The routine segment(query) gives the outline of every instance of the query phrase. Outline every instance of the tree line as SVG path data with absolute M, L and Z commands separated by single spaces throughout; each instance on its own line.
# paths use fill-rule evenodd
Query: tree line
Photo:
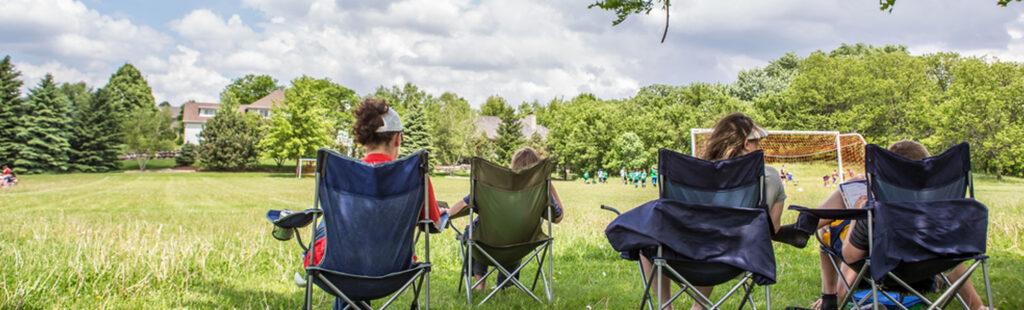
M 268 75 L 247 75 L 232 81 L 220 94 L 222 105 L 202 132 L 200 145 L 182 145 L 178 163 L 195 164 L 208 170 L 242 170 L 254 168 L 261 159 L 272 159 L 279 165 L 314 156 L 317 148 L 328 147 L 359 157 L 359 148 L 351 148 L 352 109 L 365 97 L 385 98 L 402 116 L 406 126 L 403 151 L 430 150 L 433 164 L 456 165 L 475 155 L 505 163 L 516 149 L 528 145 L 555 157 L 564 172 L 650 168 L 660 147 L 690 152 L 690 128 L 711 126 L 720 116 L 737 111 L 749 114 L 765 128 L 784 130 L 830 130 L 861 133 L 870 143 L 886 144 L 902 139 L 919 140 L 935 152 L 962 141 L 971 142 L 974 169 L 997 175 L 1024 175 L 1024 121 L 1024 67 L 1020 63 L 946 53 L 911 55 L 904 46 L 843 45 L 831 51 L 817 51 L 805 56 L 788 53 L 761 67 L 739 72 L 735 82 L 645 86 L 630 98 L 604 99 L 589 94 L 514 105 L 495 94 L 474 109 L 468 101 L 454 93 L 431 94 L 412 84 L 379 87 L 364 96 L 329 79 L 303 76 L 282 85 Z M 107 171 L 118 168 L 117 156 L 127 152 L 142 153 L 174 147 L 174 133 L 181 135 L 180 128 L 169 129 L 170 118 L 154 106 L 152 93 L 141 74 L 128 63 L 117 71 L 104 87 L 94 90 L 82 83 L 56 85 L 48 75 L 23 98 L 19 76 L 7 56 L 0 65 L 0 147 L 0 159 L 24 171 Z M 284 102 L 273 107 L 269 119 L 237 110 L 238 104 L 248 104 L 278 89 L 284 89 Z M 549 130 L 547 137 L 522 135 L 519 120 L 531 114 Z M 496 138 L 487 138 L 473 123 L 482 115 L 501 119 Z

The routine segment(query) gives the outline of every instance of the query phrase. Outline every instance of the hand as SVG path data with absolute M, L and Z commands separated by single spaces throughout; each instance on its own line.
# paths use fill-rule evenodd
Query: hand
M 855 204 L 856 208 L 863 208 L 867 201 L 867 196 L 861 196 L 856 202 Z

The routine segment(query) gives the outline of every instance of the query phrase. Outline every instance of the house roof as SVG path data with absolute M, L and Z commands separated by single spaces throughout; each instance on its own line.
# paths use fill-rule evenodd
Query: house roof
M 217 109 L 221 106 L 219 103 L 206 103 L 202 102 L 188 101 L 181 106 L 181 109 L 184 109 L 182 123 L 204 123 L 212 117 L 202 117 L 199 113 L 199 108 L 206 108 Z M 239 106 L 239 111 L 243 113 L 252 109 L 269 109 L 284 102 L 284 90 L 276 90 L 250 104 Z M 177 113 L 172 116 L 176 117 Z
M 183 112 L 182 123 L 205 123 L 210 117 L 200 116 L 199 111 L 200 108 L 208 108 L 215 109 L 219 108 L 219 103 L 205 103 L 201 102 L 189 101 L 182 105 Z
M 284 102 L 284 90 L 278 89 L 250 104 L 245 107 L 250 108 L 259 108 L 268 109 Z
M 502 122 L 500 118 L 495 116 L 479 116 L 476 121 L 475 124 L 477 132 L 483 132 L 488 139 L 496 139 L 498 136 L 497 130 L 501 123 Z M 528 139 L 533 136 L 534 133 L 539 134 L 543 140 L 547 138 L 548 130 L 549 129 L 537 123 L 535 115 L 529 115 L 517 121 L 522 125 L 521 132 L 524 137 Z

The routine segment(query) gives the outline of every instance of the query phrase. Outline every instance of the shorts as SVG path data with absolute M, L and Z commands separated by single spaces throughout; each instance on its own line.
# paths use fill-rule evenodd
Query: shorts
M 842 255 L 843 242 L 849 234 L 849 241 L 852 246 L 863 251 L 868 251 L 867 221 L 861 220 L 856 222 L 852 227 L 850 226 L 851 220 L 835 220 L 826 228 L 822 238 L 827 244 L 822 245 L 823 249 L 829 248 L 835 253 Z

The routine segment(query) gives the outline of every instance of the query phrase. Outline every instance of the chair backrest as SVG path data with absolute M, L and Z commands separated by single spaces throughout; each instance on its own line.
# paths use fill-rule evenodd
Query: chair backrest
M 473 232 L 473 239 L 491 246 L 502 246 L 532 241 L 541 231 L 541 222 L 550 203 L 549 189 L 550 175 L 554 168 L 554 161 L 546 159 L 527 169 L 517 172 L 480 158 L 472 158 L 471 163 L 471 185 L 470 204 L 478 215 L 479 221 Z
M 327 150 L 321 149 L 318 153 L 318 193 L 320 206 L 323 210 L 328 240 L 324 259 L 319 267 L 346 273 L 367 276 L 379 276 L 410 268 L 413 253 L 415 224 L 425 206 L 427 152 L 421 151 L 391 162 L 373 165 Z
M 759 151 L 731 159 L 713 162 L 701 159 L 666 149 L 659 150 L 658 173 L 663 181 L 659 189 L 661 198 L 696 204 L 765 209 L 763 186 L 765 169 L 763 152 Z
M 866 146 L 866 170 L 869 180 L 869 198 L 884 202 L 924 202 L 965 198 L 968 192 L 973 199 L 973 186 L 971 177 L 970 156 L 968 143 L 961 143 L 936 156 L 917 161 L 907 159 L 884 148 L 873 144 Z

